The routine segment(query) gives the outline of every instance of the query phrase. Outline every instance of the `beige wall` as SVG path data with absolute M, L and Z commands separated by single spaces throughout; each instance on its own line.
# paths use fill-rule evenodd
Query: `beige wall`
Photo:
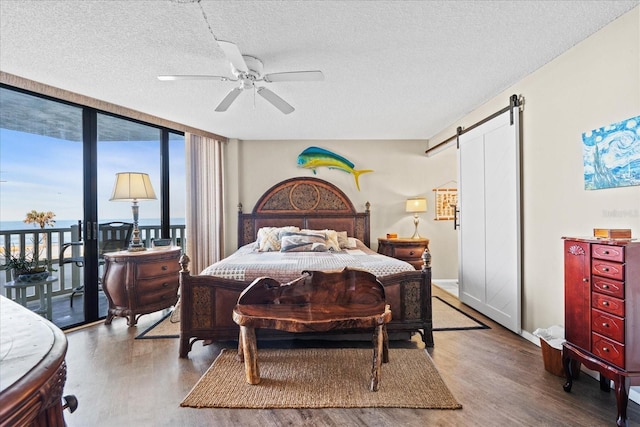
M 530 332 L 537 328 L 564 323 L 563 268 L 562 236 L 590 236 L 594 227 L 611 228 L 631 228 L 634 236 L 640 237 L 640 186 L 590 191 L 584 190 L 581 133 L 640 114 L 640 7 L 623 16 L 460 120 L 431 139 L 435 143 L 454 134 L 456 126 L 467 126 L 507 105 L 510 94 L 524 95 L 523 130 L 522 204 L 523 220 L 523 329 Z M 449 149 L 426 160 L 425 167 L 432 170 L 443 161 L 455 168 L 455 149 Z
M 432 185 L 428 178 L 430 171 L 424 167 L 426 141 L 388 140 L 367 141 L 357 140 L 341 141 L 337 140 L 321 141 L 265 141 L 230 141 L 227 151 L 227 164 L 236 165 L 227 170 L 228 181 L 238 180 L 237 201 L 228 197 L 229 203 L 233 209 L 227 209 L 229 219 L 233 218 L 233 228 L 227 226 L 225 230 L 233 230 L 233 236 L 227 236 L 227 254 L 236 248 L 236 220 L 235 209 L 238 201 L 242 202 L 244 211 L 250 211 L 260 196 L 273 185 L 283 180 L 299 176 L 314 176 L 312 171 L 297 167 L 297 157 L 308 146 L 318 146 L 334 152 L 352 161 L 357 169 L 374 169 L 373 173 L 360 175 L 360 192 L 356 187 L 353 175 L 339 170 L 331 170 L 325 167 L 318 168 L 315 176 L 335 184 L 351 199 L 358 211 L 364 211 L 366 202 L 371 203 L 371 247 L 377 249 L 377 238 L 391 231 L 403 236 L 410 236 L 413 232 L 413 218 L 403 210 L 406 198 L 420 195 L 430 197 Z M 433 223 L 431 211 L 421 215 L 420 234 L 428 238 Z
M 466 116 L 430 139 L 436 143 L 454 134 L 457 126 L 467 126 L 507 105 L 509 96 L 514 93 L 524 96 L 523 129 L 523 329 L 530 332 L 537 328 L 564 323 L 563 294 L 562 236 L 589 236 L 594 227 L 632 228 L 634 235 L 640 237 L 640 186 L 593 191 L 584 191 L 581 136 L 582 132 L 640 114 L 640 8 L 636 8 Z M 236 247 L 236 208 L 238 201 L 242 202 L 246 211 L 252 209 L 259 196 L 276 182 L 296 176 L 313 176 L 311 171 L 297 167 L 297 155 L 308 146 L 315 145 L 331 150 L 353 161 L 357 169 L 370 168 L 376 172 L 361 176 L 361 191 L 357 191 L 352 175 L 320 167 L 316 176 L 336 184 L 351 198 L 359 211 L 368 200 L 371 204 L 372 247 L 377 248 L 376 238 L 392 231 L 405 236 L 412 234 L 412 217 L 404 212 L 404 199 L 418 195 L 428 196 L 429 212 L 421 216 L 420 234 L 431 239 L 434 279 L 457 279 L 457 233 L 453 230 L 451 221 L 434 221 L 432 189 L 457 179 L 457 155 L 455 147 L 425 158 L 426 141 L 379 140 L 367 141 L 243 141 L 231 140 L 227 148 L 227 255 Z

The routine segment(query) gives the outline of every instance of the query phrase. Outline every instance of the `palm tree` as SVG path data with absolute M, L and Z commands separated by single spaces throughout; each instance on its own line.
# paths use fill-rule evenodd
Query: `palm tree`
M 53 227 L 56 224 L 54 219 L 55 215 L 52 211 L 43 212 L 45 211 L 40 212 L 33 210 L 26 214 L 26 216 L 23 222 L 29 224 L 38 224 L 42 230 L 48 225 Z M 47 235 L 44 233 L 38 243 L 40 245 L 46 246 L 46 239 Z M 44 259 L 45 264 L 49 265 L 46 259 Z M 36 265 L 38 262 L 36 256 Z M 39 255 L 34 252 L 34 255 Z
M 46 225 L 53 226 L 56 224 L 54 219 L 55 215 L 52 211 L 43 212 L 45 211 L 39 212 L 35 210 L 31 210 L 33 211 L 27 213 L 25 218 L 23 221 L 24 223 L 31 224 L 31 223 L 40 225 L 40 229 L 44 229 Z

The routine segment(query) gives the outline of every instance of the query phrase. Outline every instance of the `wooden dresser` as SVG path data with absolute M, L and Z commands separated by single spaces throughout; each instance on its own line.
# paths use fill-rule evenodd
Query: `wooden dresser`
M 62 396 L 66 378 L 66 368 L 65 357 L 67 349 L 67 340 L 62 331 L 50 322 L 5 297 L 0 296 L 0 376 L 0 426 L 27 426 L 64 427 L 65 423 L 63 415 Z
M 421 270 L 423 262 L 421 257 L 426 248 L 428 250 L 429 239 L 423 238 L 378 238 L 378 253 L 405 261 L 413 265 L 416 270 Z
M 103 289 L 109 302 L 109 306 L 105 324 L 110 324 L 115 316 L 128 317 L 128 326 L 134 326 L 141 315 L 161 310 L 175 305 L 178 299 L 179 277 L 180 267 L 178 263 L 181 252 L 179 247 L 159 250 L 150 250 L 138 252 L 119 251 L 105 254 L 105 270 L 103 280 Z
M 563 363 L 567 380 L 564 389 L 569 392 L 572 386 L 571 360 L 577 360 L 587 367 L 600 373 L 600 389 L 609 391 L 609 379 L 614 382 L 618 410 L 617 426 L 626 426 L 626 412 L 630 385 L 640 385 L 640 242 L 625 240 L 608 240 L 564 237 L 565 288 L 565 343 L 563 347 Z

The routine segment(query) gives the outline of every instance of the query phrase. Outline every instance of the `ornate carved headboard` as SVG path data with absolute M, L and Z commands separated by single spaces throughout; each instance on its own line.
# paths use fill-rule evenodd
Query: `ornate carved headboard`
M 349 199 L 341 190 L 331 183 L 317 178 L 307 177 L 298 177 L 283 181 L 273 186 L 261 196 L 251 213 L 242 213 L 242 205 L 239 205 L 238 232 L 238 247 L 255 241 L 259 228 L 268 226 L 272 227 L 295 226 L 307 229 L 332 229 L 338 231 L 347 231 L 348 235 L 359 239 L 370 247 L 370 219 L 369 202 L 366 203 L 365 211 L 358 213 Z

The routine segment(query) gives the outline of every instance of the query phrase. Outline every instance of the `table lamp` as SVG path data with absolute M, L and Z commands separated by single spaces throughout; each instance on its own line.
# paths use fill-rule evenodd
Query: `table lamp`
M 414 213 L 414 220 L 415 230 L 413 236 L 410 237 L 413 239 L 417 239 L 421 238 L 418 232 L 418 228 L 419 220 L 418 213 L 422 213 L 427 211 L 427 203 L 426 198 L 418 197 L 414 198 L 407 199 L 406 204 L 406 212 Z
M 151 184 L 148 174 L 136 172 L 122 172 L 116 174 L 116 180 L 110 201 L 132 201 L 133 222 L 134 224 L 132 235 L 132 239 L 128 251 L 142 251 L 146 250 L 139 237 L 138 221 L 139 213 L 138 201 L 143 200 L 153 200 L 157 199 Z

